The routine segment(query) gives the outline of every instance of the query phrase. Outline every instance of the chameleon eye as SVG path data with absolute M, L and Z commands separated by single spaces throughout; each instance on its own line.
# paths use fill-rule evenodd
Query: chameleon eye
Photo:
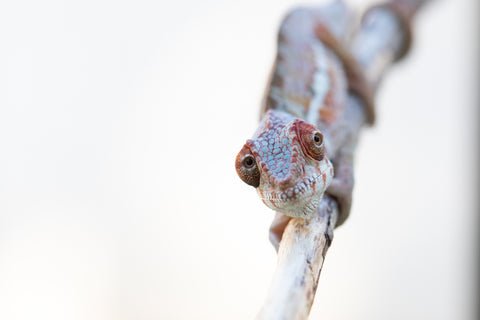
M 244 157 L 243 163 L 244 167 L 250 169 L 248 168 L 252 168 L 255 164 L 255 161 L 252 155 L 248 155 Z
M 325 148 L 323 140 L 323 135 L 312 125 L 302 121 L 296 124 L 297 134 L 300 140 L 302 148 L 305 154 L 315 160 L 320 161 L 324 158 L 325 152 Z
M 257 165 L 255 158 L 250 149 L 246 144 L 244 146 L 237 156 L 235 165 L 237 173 L 242 180 L 246 183 L 256 188 L 259 186 L 260 178 L 260 172 Z
M 323 135 L 319 132 L 318 131 L 314 133 L 313 139 L 316 145 L 320 146 L 323 142 Z

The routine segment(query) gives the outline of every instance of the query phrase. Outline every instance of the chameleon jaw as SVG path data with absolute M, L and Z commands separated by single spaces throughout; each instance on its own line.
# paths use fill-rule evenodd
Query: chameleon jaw
M 257 188 L 257 192 L 264 203 L 270 208 L 291 217 L 298 218 L 307 218 L 315 213 L 326 189 L 331 182 L 332 176 L 323 173 L 308 178 L 285 190 L 276 190 L 270 191 L 266 190 L 262 191 L 261 187 Z

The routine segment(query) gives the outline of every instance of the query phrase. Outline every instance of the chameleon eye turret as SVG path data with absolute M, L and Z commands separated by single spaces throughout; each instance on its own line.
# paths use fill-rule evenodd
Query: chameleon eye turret
M 246 143 L 242 149 L 237 156 L 236 161 L 236 165 L 235 163 L 237 173 L 242 180 L 249 185 L 253 186 L 255 188 L 259 186 L 260 178 L 260 172 L 257 165 L 254 155 L 251 153 L 250 149 Z
M 325 153 L 325 147 L 323 141 L 323 135 L 312 125 L 302 121 L 300 121 L 296 124 L 297 134 L 299 136 L 303 152 L 313 160 L 321 161 L 324 157 Z

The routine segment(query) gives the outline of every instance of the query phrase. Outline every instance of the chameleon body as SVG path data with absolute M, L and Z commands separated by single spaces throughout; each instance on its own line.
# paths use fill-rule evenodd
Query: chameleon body
M 308 218 L 317 211 L 319 204 L 325 192 L 338 200 L 340 212 L 337 225 L 341 224 L 348 216 L 351 205 L 353 182 L 353 152 L 356 142 L 356 138 L 348 124 L 348 107 L 346 102 L 348 90 L 352 90 L 365 101 L 370 101 L 371 97 L 366 92 L 352 58 L 342 51 L 339 44 L 328 27 L 328 10 L 337 10 L 333 7 L 327 10 L 315 8 L 299 8 L 292 11 L 284 18 L 279 30 L 277 54 L 263 103 L 263 117 L 253 137 L 246 142 L 236 159 L 237 172 L 242 180 L 255 187 L 262 201 L 277 213 L 270 231 L 271 241 L 277 248 L 284 229 L 290 218 Z M 365 111 L 365 122 L 373 118 L 373 109 Z

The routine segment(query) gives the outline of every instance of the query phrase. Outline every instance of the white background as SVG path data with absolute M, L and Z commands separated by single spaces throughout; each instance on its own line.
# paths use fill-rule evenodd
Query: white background
M 257 127 L 259 104 L 275 51 L 275 37 L 280 17 L 297 2 L 284 0 L 204 1 L 24 1 L 0 2 L 0 319 L 252 319 L 261 307 L 275 268 L 276 256 L 266 237 L 273 213 L 262 204 L 254 191 L 235 176 L 234 156 Z M 477 114 L 475 101 L 477 59 L 476 0 L 434 1 L 418 16 L 414 46 L 409 57 L 389 73 L 377 94 L 378 125 L 363 132 L 356 157 L 356 183 L 352 213 L 346 224 L 337 230 L 322 273 L 310 319 L 472 319 L 476 295 L 475 198 Z M 350 1 L 359 7 L 366 1 Z

